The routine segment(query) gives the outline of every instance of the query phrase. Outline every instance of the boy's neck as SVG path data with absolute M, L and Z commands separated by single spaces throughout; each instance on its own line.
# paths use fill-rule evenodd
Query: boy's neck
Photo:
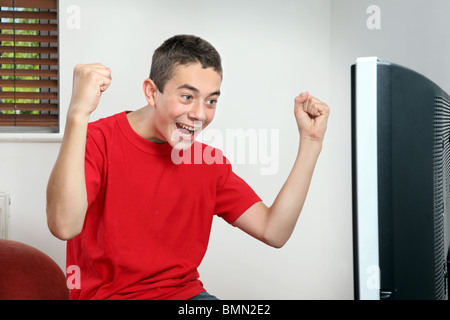
M 153 109 L 148 105 L 133 112 L 127 113 L 127 118 L 131 127 L 138 135 L 147 140 L 156 143 L 166 143 L 166 141 L 162 141 L 156 138 L 155 136 L 153 120 Z

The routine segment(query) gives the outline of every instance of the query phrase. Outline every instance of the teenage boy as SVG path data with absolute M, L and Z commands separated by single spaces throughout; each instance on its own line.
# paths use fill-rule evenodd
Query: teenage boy
M 148 105 L 133 112 L 124 112 L 88 124 L 90 115 L 97 107 L 101 95 L 111 84 L 111 70 L 101 64 L 79 65 L 74 68 L 73 90 L 61 149 L 49 180 L 47 191 L 47 215 L 49 228 L 56 237 L 67 241 L 67 264 L 80 267 L 81 286 L 71 291 L 71 299 L 186 299 L 208 296 L 199 278 L 197 269 L 206 251 L 213 215 L 219 215 L 229 223 L 269 245 L 278 248 L 284 245 L 292 233 L 306 197 L 316 161 L 321 150 L 329 113 L 329 106 L 305 92 L 295 98 L 294 112 L 300 135 L 298 155 L 290 174 L 272 206 L 267 207 L 249 186 L 233 172 L 230 165 L 220 151 L 195 141 L 196 136 L 213 120 L 222 82 L 221 57 L 209 43 L 195 36 L 179 35 L 167 40 L 154 52 L 150 77 L 144 81 L 143 88 Z M 183 163 L 176 163 L 172 160 L 174 154 L 197 150 L 208 151 L 216 161 Z

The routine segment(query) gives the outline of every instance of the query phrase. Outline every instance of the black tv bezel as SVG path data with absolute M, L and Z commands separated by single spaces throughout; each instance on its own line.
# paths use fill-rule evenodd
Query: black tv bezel
M 435 261 L 434 253 L 430 253 L 430 248 L 434 248 L 434 223 L 427 214 L 421 212 L 434 211 L 433 171 L 424 169 L 433 167 L 433 131 L 434 110 L 422 110 L 418 107 L 411 111 L 411 106 L 432 105 L 436 96 L 442 96 L 450 100 L 449 96 L 435 84 L 420 74 L 399 65 L 372 58 L 358 61 L 376 67 L 370 71 L 376 73 L 376 88 L 369 88 L 376 91 L 376 113 L 376 123 L 377 191 L 377 231 L 376 244 L 378 255 L 374 260 L 379 269 L 379 285 L 373 292 L 362 287 L 364 275 L 361 269 L 363 264 L 360 259 L 361 235 L 358 229 L 363 218 L 359 217 L 358 209 L 359 189 L 357 175 L 357 137 L 355 131 L 357 124 L 357 70 L 358 62 L 351 67 L 352 91 L 351 99 L 352 109 L 352 162 L 354 277 L 354 299 L 433 299 L 437 297 L 435 285 L 431 284 L 436 277 L 435 265 L 429 261 Z M 449 213 L 447 207 L 445 227 L 445 245 L 448 253 Z M 413 173 L 416 181 L 409 179 Z M 448 287 L 444 297 L 448 299 Z M 410 231 L 407 225 L 413 225 Z M 411 212 L 418 213 L 411 216 Z

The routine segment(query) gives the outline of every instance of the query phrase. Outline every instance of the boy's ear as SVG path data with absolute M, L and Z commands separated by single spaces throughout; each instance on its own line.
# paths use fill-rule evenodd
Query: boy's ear
M 149 105 L 151 106 L 155 106 L 155 95 L 158 90 L 157 86 L 156 85 L 152 79 L 146 78 L 143 84 L 143 86 L 144 94 Z

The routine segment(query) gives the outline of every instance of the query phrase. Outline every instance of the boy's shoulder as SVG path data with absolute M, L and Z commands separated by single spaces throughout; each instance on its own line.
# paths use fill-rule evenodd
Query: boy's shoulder
M 119 124 L 121 118 L 126 119 L 126 113 L 129 111 L 125 111 L 119 113 L 101 118 L 93 121 L 88 124 L 88 133 L 87 131 L 88 136 L 96 136 L 100 135 L 103 136 L 111 134 L 114 130 Z
M 117 120 L 117 118 L 124 117 L 128 111 L 124 111 L 116 114 L 111 115 L 89 122 L 88 129 L 96 129 L 104 127 L 113 126 Z

